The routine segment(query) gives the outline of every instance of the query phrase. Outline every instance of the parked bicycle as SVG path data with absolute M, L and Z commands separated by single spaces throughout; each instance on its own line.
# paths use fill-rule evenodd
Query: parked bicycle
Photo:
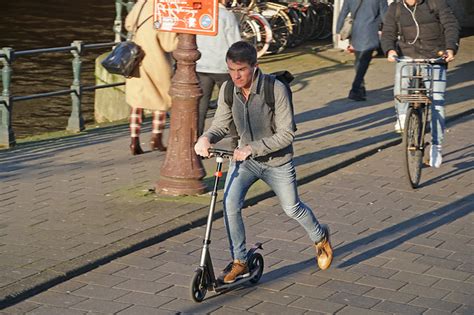
M 332 32 L 332 22 L 333 6 L 330 0 L 295 0 L 291 1 L 279 0 L 272 1 L 258 0 L 234 0 L 231 5 L 230 9 L 236 14 L 240 25 L 242 38 L 256 47 L 258 57 L 268 54 L 274 54 L 279 53 L 288 47 L 294 47 L 308 40 L 318 40 L 325 39 L 331 36 Z
M 257 51 L 257 57 L 263 56 L 267 51 L 270 46 L 273 36 L 271 25 L 263 15 L 254 10 L 256 6 L 256 0 L 252 0 L 247 2 L 232 1 L 231 9 L 237 18 L 240 26 L 242 40 L 247 41 L 255 47 Z

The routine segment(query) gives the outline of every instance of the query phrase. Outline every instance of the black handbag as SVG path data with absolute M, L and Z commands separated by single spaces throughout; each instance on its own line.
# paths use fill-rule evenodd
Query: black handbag
M 136 68 L 138 67 L 144 57 L 144 53 L 140 46 L 132 41 L 128 40 L 119 43 L 107 57 L 102 61 L 102 65 L 109 73 L 122 75 L 127 78 L 131 77 Z
M 125 41 L 121 42 L 116 45 L 112 51 L 101 63 L 102 65 L 109 73 L 122 75 L 128 78 L 132 77 L 135 70 L 140 64 L 145 54 L 143 50 L 140 46 L 133 42 L 133 37 L 135 33 L 138 29 L 144 22 L 137 26 L 140 15 L 146 2 L 145 0 L 139 12 L 135 23 L 135 27 L 133 31 L 129 34 L 129 38 Z

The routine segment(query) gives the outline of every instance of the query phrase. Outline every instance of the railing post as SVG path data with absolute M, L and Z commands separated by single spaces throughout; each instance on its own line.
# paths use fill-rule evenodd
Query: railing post
M 6 147 L 8 148 L 15 145 L 16 143 L 15 137 L 11 122 L 12 116 L 13 103 L 12 99 L 10 95 L 10 88 L 12 72 L 12 68 L 11 65 L 13 61 L 14 55 L 14 50 L 9 47 L 4 47 L 0 51 L 4 56 L 0 57 L 3 65 L 2 74 L 2 84 L 3 88 L 2 93 L 0 97 L 0 147 Z
M 130 12 L 135 4 L 137 2 L 134 0 L 129 0 L 126 4 L 127 12 Z
M 117 0 L 115 1 L 116 15 L 113 28 L 115 35 L 115 41 L 116 43 L 121 42 L 122 21 L 122 13 L 123 5 L 122 0 Z
M 81 66 L 82 62 L 80 56 L 82 52 L 83 45 L 83 41 L 75 41 L 70 45 L 76 49 L 70 50 L 73 55 L 72 67 L 73 69 L 73 82 L 71 86 L 71 90 L 72 106 L 71 114 L 69 118 L 68 122 L 67 131 L 78 132 L 84 130 L 84 121 L 82 116 L 81 105 L 82 92 L 82 88 L 80 80 L 81 74 Z
M 116 16 L 114 22 L 114 27 L 113 27 L 115 35 L 115 42 L 117 43 L 121 41 L 122 41 L 122 39 L 121 35 L 123 27 L 122 18 L 123 6 L 125 6 L 128 14 L 132 9 L 135 4 L 136 1 L 132 0 L 128 0 L 127 2 L 123 2 L 126 0 L 116 0 L 115 2 L 116 12 Z
M 136 1 L 129 0 L 126 4 L 127 12 L 129 13 L 132 9 L 136 3 Z M 131 32 L 128 31 L 127 34 L 127 40 L 131 38 L 132 35 Z

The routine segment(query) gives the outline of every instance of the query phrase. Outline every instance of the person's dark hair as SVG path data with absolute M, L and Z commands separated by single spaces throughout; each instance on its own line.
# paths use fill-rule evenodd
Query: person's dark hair
M 257 62 L 257 53 L 255 47 L 248 43 L 244 41 L 239 41 L 231 45 L 227 52 L 226 56 L 226 60 L 229 60 L 233 62 L 246 62 L 251 66 L 255 66 Z

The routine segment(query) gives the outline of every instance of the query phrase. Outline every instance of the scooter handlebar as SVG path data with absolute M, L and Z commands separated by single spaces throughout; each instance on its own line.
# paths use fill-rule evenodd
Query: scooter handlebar
M 209 148 L 208 151 L 209 153 L 220 157 L 227 158 L 232 158 L 233 156 L 233 151 L 226 150 L 222 149 L 214 148 Z

